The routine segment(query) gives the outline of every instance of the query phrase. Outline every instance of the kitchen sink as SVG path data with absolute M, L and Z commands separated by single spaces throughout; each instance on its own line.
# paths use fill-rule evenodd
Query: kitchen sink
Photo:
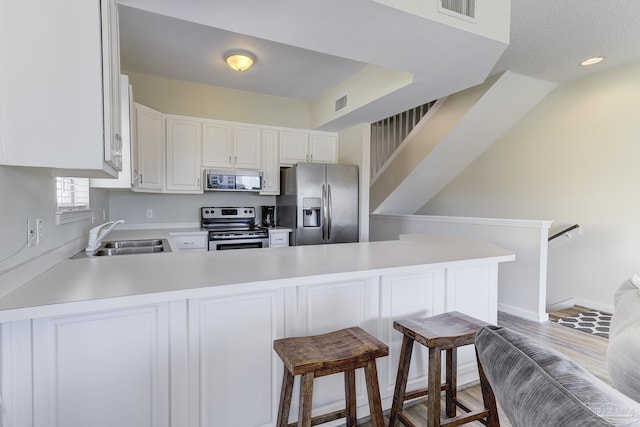
M 163 243 L 163 239 L 150 239 L 148 240 L 128 240 L 110 241 L 103 243 L 103 248 L 107 249 L 116 248 L 114 249 L 136 248 L 134 249 L 143 248 L 149 248 L 162 247 Z
M 143 240 L 128 240 L 106 241 L 100 246 L 100 248 L 93 252 L 82 251 L 71 257 L 73 259 L 93 257 L 113 256 L 122 255 L 145 254 L 154 253 L 171 252 L 168 240 L 166 239 L 145 239 Z

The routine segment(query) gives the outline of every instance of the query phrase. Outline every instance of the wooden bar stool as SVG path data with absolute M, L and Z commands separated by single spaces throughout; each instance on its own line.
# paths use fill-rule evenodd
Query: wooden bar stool
M 287 426 L 290 409 L 292 391 L 295 375 L 301 375 L 300 400 L 298 423 L 288 424 L 292 426 L 308 427 L 346 417 L 346 427 L 353 427 L 357 426 L 356 406 L 355 369 L 364 368 L 372 427 L 384 427 L 375 358 L 388 356 L 388 346 L 358 327 L 352 327 L 321 335 L 279 339 L 274 341 L 274 349 L 282 360 L 285 368 L 283 379 L 277 423 L 278 427 Z M 344 372 L 345 378 L 345 395 L 346 405 L 345 409 L 318 416 L 311 417 L 313 387 L 313 379 L 319 377 Z
M 415 426 L 402 413 L 404 401 L 427 395 L 427 427 L 444 426 L 456 426 L 478 420 L 489 427 L 499 427 L 499 421 L 494 394 L 478 361 L 478 367 L 483 398 L 484 408 L 473 411 L 457 400 L 457 347 L 474 344 L 475 335 L 486 323 L 458 312 L 449 312 L 427 318 L 398 320 L 394 322 L 394 328 L 403 334 L 403 339 L 389 426 L 393 427 L 396 421 L 400 421 L 406 426 Z M 427 387 L 407 393 L 406 388 L 414 341 L 426 346 L 429 351 Z M 446 352 L 446 381 L 441 383 L 441 351 Z M 446 394 L 446 414 L 448 418 L 440 419 L 442 389 Z M 463 409 L 465 414 L 456 416 L 456 407 Z

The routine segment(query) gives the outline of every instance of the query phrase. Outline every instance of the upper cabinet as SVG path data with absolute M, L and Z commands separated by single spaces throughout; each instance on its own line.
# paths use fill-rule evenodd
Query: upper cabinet
M 283 166 L 289 166 L 301 162 L 332 163 L 337 163 L 337 137 L 335 134 L 326 132 L 312 132 L 304 131 L 284 130 L 280 132 L 279 144 L 280 142 L 280 164 Z
M 0 0 L 0 104 L 2 108 L 2 135 L 0 139 L 0 163 L 8 165 L 44 167 L 54 168 L 54 173 L 70 176 L 115 177 L 121 164 L 119 68 L 118 20 L 115 0 L 67 0 L 53 4 L 47 0 Z
M 260 128 L 234 124 L 215 120 L 205 120 L 203 132 L 203 167 L 208 168 L 260 169 L 262 168 L 261 159 L 261 132 Z
M 132 182 L 132 167 L 133 163 L 131 157 L 131 132 L 134 128 L 132 115 L 135 114 L 133 94 L 129 81 L 128 76 L 121 74 L 120 79 L 121 122 L 122 126 L 122 144 L 121 148 L 122 162 L 122 169 L 118 174 L 118 179 L 91 179 L 90 184 L 92 188 L 131 188 Z
M 202 193 L 201 183 L 201 177 L 202 127 L 202 120 L 179 116 L 166 116 L 166 166 L 166 191 L 189 192 Z
M 134 183 L 134 189 L 155 192 L 161 192 L 164 190 L 165 170 L 165 163 L 164 122 L 162 113 L 137 103 L 135 103 L 135 125 L 133 151 L 136 151 L 136 163 L 134 163 L 135 168 L 132 172 L 135 174 Z

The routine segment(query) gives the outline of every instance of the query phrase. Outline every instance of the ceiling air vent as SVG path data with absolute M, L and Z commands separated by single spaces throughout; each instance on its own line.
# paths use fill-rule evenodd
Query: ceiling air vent
M 445 13 L 455 16 L 460 17 L 467 20 L 475 20 L 475 0 L 439 0 L 439 11 Z
M 347 95 L 345 95 L 335 101 L 335 112 L 337 112 L 347 107 Z

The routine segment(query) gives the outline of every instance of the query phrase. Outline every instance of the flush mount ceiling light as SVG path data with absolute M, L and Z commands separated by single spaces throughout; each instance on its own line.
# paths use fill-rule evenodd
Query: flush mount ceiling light
M 580 63 L 581 66 L 587 66 L 596 64 L 602 62 L 604 59 L 604 57 L 598 56 L 599 57 L 595 57 L 584 60 L 581 62 Z
M 225 59 L 230 68 L 236 71 L 245 71 L 250 68 L 253 64 L 255 60 L 254 56 L 249 53 L 245 52 L 234 52 L 226 55 Z

